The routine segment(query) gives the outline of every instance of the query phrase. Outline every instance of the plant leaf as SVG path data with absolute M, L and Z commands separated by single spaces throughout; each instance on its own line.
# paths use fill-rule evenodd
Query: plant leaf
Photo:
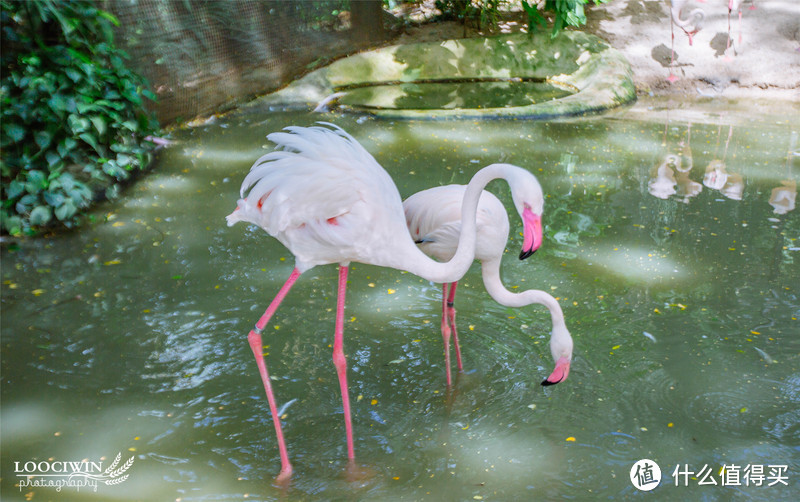
M 45 206 L 37 206 L 31 211 L 30 216 L 30 221 L 31 225 L 39 226 L 47 224 L 52 218 L 52 214 L 50 208 Z

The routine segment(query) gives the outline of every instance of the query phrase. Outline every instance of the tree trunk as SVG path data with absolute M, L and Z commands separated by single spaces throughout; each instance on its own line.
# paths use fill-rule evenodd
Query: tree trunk
M 384 40 L 386 36 L 383 24 L 383 19 L 382 0 L 352 0 L 350 3 L 353 41 L 359 44 L 367 44 Z

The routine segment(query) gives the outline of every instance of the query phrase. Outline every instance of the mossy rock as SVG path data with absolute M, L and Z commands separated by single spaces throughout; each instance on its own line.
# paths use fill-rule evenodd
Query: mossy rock
M 544 118 L 595 113 L 633 102 L 636 98 L 630 65 L 622 54 L 597 37 L 580 32 L 562 32 L 553 39 L 549 34 L 519 34 L 392 46 L 358 54 L 339 60 L 292 83 L 284 89 L 258 100 L 263 104 L 292 107 L 313 107 L 339 93 L 361 87 L 388 84 L 467 82 L 545 82 L 569 92 L 567 96 L 518 106 L 488 107 L 462 107 L 438 109 L 411 109 L 396 105 L 405 92 L 399 91 L 386 93 L 381 100 L 342 100 L 341 109 L 388 118 L 423 119 L 467 118 Z

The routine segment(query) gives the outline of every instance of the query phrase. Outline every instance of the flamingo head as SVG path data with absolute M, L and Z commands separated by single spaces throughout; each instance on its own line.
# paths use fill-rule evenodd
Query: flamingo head
M 519 256 L 520 260 L 524 259 L 530 256 L 541 246 L 543 233 L 541 219 L 543 211 L 544 200 L 542 188 L 534 175 L 525 169 L 519 168 L 515 175 L 508 179 L 514 204 L 523 221 L 523 246 Z
M 541 214 L 534 213 L 530 207 L 526 205 L 522 213 L 523 225 L 523 246 L 519 258 L 522 260 L 530 256 L 540 247 L 542 240 L 542 233 Z
M 567 379 L 569 373 L 572 356 L 573 346 L 573 342 L 570 334 L 566 327 L 562 325 L 560 326 L 554 326 L 551 337 L 550 346 L 552 355 L 555 362 L 555 368 L 551 374 L 540 384 L 543 386 L 548 386 L 557 384 Z

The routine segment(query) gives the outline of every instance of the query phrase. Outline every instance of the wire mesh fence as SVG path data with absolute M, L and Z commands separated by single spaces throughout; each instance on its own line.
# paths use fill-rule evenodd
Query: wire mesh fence
M 152 106 L 162 124 L 210 114 L 280 87 L 310 69 L 383 40 L 386 33 L 379 0 L 230 0 L 226 1 L 170 0 L 106 0 L 105 7 L 121 21 L 116 43 L 131 56 L 129 64 L 148 79 L 158 99 Z

